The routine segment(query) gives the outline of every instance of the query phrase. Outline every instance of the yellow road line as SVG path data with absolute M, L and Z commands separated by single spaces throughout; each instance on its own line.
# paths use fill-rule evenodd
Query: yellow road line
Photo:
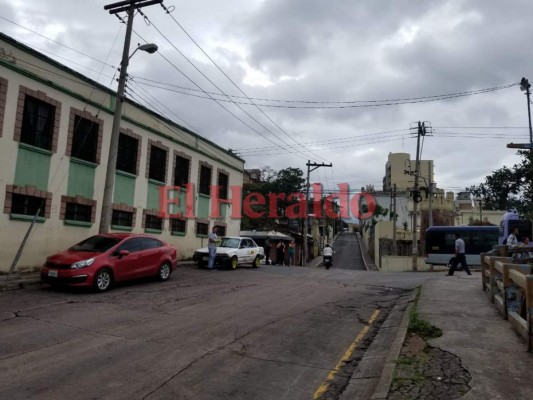
M 351 357 L 354 351 L 366 334 L 379 315 L 380 311 L 376 309 L 372 315 L 367 323 L 346 351 L 342 358 L 337 364 L 334 369 L 330 370 L 327 379 L 321 384 L 317 390 L 314 395 L 314 400 L 318 400 L 327 390 L 330 384 L 340 370 L 343 364 L 348 361 Z

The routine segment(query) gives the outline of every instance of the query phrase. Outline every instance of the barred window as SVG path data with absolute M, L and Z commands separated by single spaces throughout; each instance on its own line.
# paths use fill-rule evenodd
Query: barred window
M 66 202 L 65 219 L 67 220 L 76 221 L 91 222 L 92 210 L 92 206 L 79 204 L 78 203 Z
M 196 225 L 196 234 L 199 235 L 203 235 L 207 236 L 208 234 L 209 229 L 209 225 L 206 223 L 197 222 Z
M 170 221 L 171 232 L 180 233 L 185 233 L 186 231 L 186 220 L 173 218 Z
M 38 216 L 43 217 L 45 216 L 45 198 L 38 197 L 13 193 L 12 196 L 11 214 L 29 215 L 34 216 L 40 207 Z
M 113 210 L 112 215 L 112 225 L 128 227 L 133 227 L 133 212 L 123 211 L 117 210 Z
M 153 215 L 146 215 L 145 218 L 145 229 L 163 230 L 163 219 L 160 217 Z

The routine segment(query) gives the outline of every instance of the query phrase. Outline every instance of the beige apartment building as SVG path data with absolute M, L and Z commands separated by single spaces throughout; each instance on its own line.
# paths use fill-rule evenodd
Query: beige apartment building
M 47 255 L 66 248 L 85 238 L 98 232 L 116 94 L 111 90 L 5 35 L 0 34 L 0 157 L 2 164 L 0 171 L 0 258 L 0 273 L 8 270 L 33 220 L 36 222 L 18 264 L 19 269 L 33 268 L 42 264 Z M 214 224 L 221 226 L 224 234 L 239 235 L 241 219 L 231 218 L 233 205 L 215 202 L 212 186 L 220 186 L 220 198 L 231 198 L 231 187 L 243 187 L 244 160 L 211 141 L 132 101 L 126 100 L 123 107 L 113 201 L 112 232 L 148 233 L 177 246 L 181 259 L 190 257 L 195 249 L 206 244 L 206 237 Z M 169 186 L 182 188 L 167 195 L 179 197 L 180 203 L 167 209 L 172 215 L 163 216 L 159 214 L 162 189 Z M 212 211 L 217 207 L 220 215 L 215 219 Z

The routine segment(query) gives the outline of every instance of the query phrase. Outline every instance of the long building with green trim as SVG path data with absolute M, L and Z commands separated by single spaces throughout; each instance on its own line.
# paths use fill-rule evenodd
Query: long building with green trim
M 61 64 L 0 32 L 0 193 L 0 261 L 0 273 L 8 271 L 33 221 L 34 225 L 17 265 L 18 270 L 31 269 L 41 266 L 47 255 L 63 250 L 89 236 L 98 233 L 116 97 L 116 92 Z M 232 204 L 214 202 L 212 187 L 219 186 L 221 199 L 231 197 L 231 187 L 243 187 L 244 160 L 224 148 L 133 101 L 126 99 L 123 105 L 112 209 L 111 232 L 148 233 L 177 246 L 181 260 L 189 258 L 195 249 L 207 244 L 206 238 L 213 225 L 219 226 L 223 234 L 238 235 L 241 221 L 232 217 Z M 180 201 L 168 215 L 160 215 L 160 194 L 163 187 L 195 188 L 187 199 L 184 190 L 173 192 Z M 212 207 L 218 208 L 219 213 L 212 213 Z

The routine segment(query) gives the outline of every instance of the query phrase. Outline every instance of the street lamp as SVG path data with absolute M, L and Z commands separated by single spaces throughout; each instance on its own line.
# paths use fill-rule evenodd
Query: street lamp
M 120 71 L 114 114 L 108 158 L 104 191 L 103 195 L 101 216 L 100 220 L 99 233 L 108 233 L 111 225 L 112 215 L 112 204 L 115 180 L 117 157 L 119 144 L 120 130 L 120 124 L 122 113 L 122 108 L 125 97 L 125 89 L 129 60 L 138 49 L 152 54 L 157 51 L 158 47 L 154 43 L 139 45 L 129 57 L 129 52 L 133 22 L 133 10 L 129 15 L 126 32 Z
M 529 130 L 530 138 L 530 151 L 533 151 L 533 134 L 531 118 L 530 101 L 530 89 L 531 85 L 526 78 L 523 77 L 520 82 L 520 90 L 526 92 L 528 111 Z

